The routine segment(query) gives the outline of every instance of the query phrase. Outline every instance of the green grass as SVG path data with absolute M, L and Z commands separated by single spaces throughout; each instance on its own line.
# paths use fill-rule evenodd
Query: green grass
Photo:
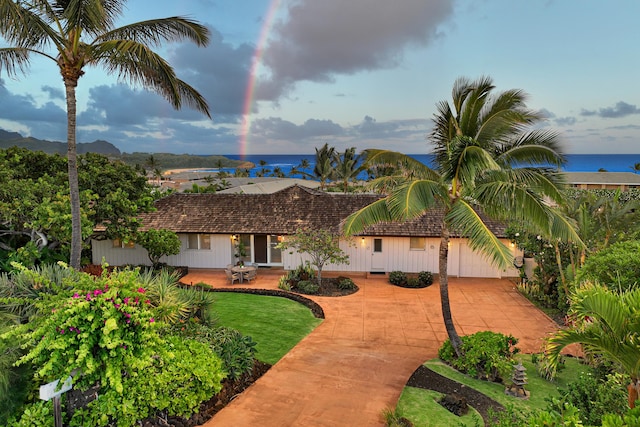
M 528 400 L 519 399 L 508 396 L 504 393 L 505 385 L 478 380 L 467 376 L 455 370 L 438 359 L 429 360 L 423 365 L 444 376 L 473 388 L 490 397 L 505 406 L 512 406 L 518 411 L 533 411 L 544 410 L 547 406 L 546 397 L 559 397 L 558 388 L 566 388 L 568 383 L 578 377 L 581 372 L 590 370 L 590 368 L 582 364 L 578 360 L 571 358 L 566 359 L 565 368 L 559 372 L 557 378 L 552 382 L 546 380 L 539 376 L 533 363 L 528 355 L 520 355 L 519 358 L 527 370 L 526 373 L 528 381 L 526 388 L 531 394 Z M 460 422 L 465 422 L 462 418 L 454 417 L 452 423 L 429 424 L 430 420 L 440 420 L 451 414 L 433 400 L 434 392 L 406 386 L 397 404 L 397 411 L 412 421 L 416 426 L 449 425 L 456 425 Z M 474 425 L 475 421 L 469 421 L 469 425 Z
M 216 293 L 212 316 L 219 325 L 233 328 L 238 330 L 245 335 L 251 336 L 257 344 L 257 359 L 270 364 L 274 364 L 281 358 L 303 338 L 311 332 L 322 320 L 314 317 L 309 309 L 299 303 L 285 298 L 237 293 Z
M 415 427 L 465 426 L 479 426 L 483 425 L 482 417 L 473 408 L 469 407 L 469 411 L 466 415 L 459 417 L 450 412 L 441 406 L 437 401 L 442 397 L 442 393 L 411 387 L 405 387 L 402 393 L 396 410 L 398 414 L 412 421 Z

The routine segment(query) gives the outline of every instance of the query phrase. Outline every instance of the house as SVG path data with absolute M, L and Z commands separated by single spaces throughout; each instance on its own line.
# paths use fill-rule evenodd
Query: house
M 580 189 L 619 189 L 623 192 L 633 188 L 640 188 L 640 174 L 636 174 L 631 172 L 565 172 L 566 179 L 570 186 Z
M 271 194 L 192 194 L 176 193 L 156 201 L 156 211 L 141 215 L 142 229 L 170 229 L 178 234 L 182 243 L 181 254 L 161 259 L 165 263 L 193 268 L 222 268 L 237 261 L 235 257 L 237 243 L 241 241 L 247 249 L 247 260 L 265 266 L 293 269 L 308 259 L 306 255 L 276 248 L 278 242 L 302 228 L 325 229 L 339 232 L 341 222 L 351 213 L 379 199 L 380 195 L 357 193 L 328 193 L 296 185 Z M 323 271 L 385 273 L 396 270 L 407 272 L 432 271 L 437 273 L 442 212 L 434 211 L 418 219 L 403 223 L 388 223 L 372 226 L 350 242 L 342 241 L 341 247 L 350 257 L 349 265 L 326 265 Z M 463 237 L 455 236 L 451 239 L 449 251 L 449 274 L 453 276 L 472 277 L 514 277 L 519 274 L 513 267 L 503 271 L 493 266 L 481 255 L 471 250 Z M 93 262 L 99 264 L 104 260 L 111 265 L 149 264 L 146 250 L 134 244 L 124 245 L 118 240 L 92 240 Z M 505 237 L 503 224 L 488 220 L 489 227 L 507 244 L 511 243 Z

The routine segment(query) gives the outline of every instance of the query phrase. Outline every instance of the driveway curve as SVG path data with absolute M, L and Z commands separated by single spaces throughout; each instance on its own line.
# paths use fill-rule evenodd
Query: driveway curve
M 352 276 L 359 289 L 357 293 L 343 297 L 310 297 L 324 308 L 325 320 L 257 381 L 203 426 L 210 427 L 363 426 L 369 427 L 384 426 L 383 410 L 394 407 L 409 377 L 424 361 L 436 357 L 438 348 L 447 337 L 442 320 L 438 283 L 423 289 L 407 289 L 390 285 L 384 276 L 367 276 Z M 557 325 L 516 291 L 514 283 L 506 279 L 450 278 L 449 291 L 454 321 L 461 336 L 486 329 L 511 335 L 519 339 L 518 346 L 524 354 L 540 351 L 544 337 L 557 329 Z M 229 287 L 223 272 L 211 270 L 195 270 L 181 280 L 185 283 L 205 282 L 217 288 Z M 275 289 L 281 273 L 260 271 L 259 279 L 250 284 L 234 285 L 254 288 Z

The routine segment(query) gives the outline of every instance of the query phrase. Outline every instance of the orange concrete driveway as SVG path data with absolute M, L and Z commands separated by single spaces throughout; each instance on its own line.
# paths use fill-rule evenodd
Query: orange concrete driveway
M 442 320 L 438 283 L 424 289 L 406 289 L 390 285 L 384 276 L 363 276 L 351 276 L 360 289 L 357 293 L 344 297 L 310 297 L 325 310 L 325 320 L 255 383 L 208 422 L 204 426 L 244 427 L 263 426 L 283 427 L 294 426 L 384 426 L 383 410 L 394 407 L 407 380 L 416 368 L 426 360 L 436 357 L 438 348 L 447 337 Z M 450 278 L 449 291 L 454 321 L 461 336 L 486 329 L 511 335 L 519 339 L 518 347 L 525 353 L 540 351 L 544 337 L 557 329 L 557 325 L 517 292 L 513 283 L 505 279 Z M 221 271 L 194 270 L 182 280 L 186 283 L 206 282 L 214 287 L 230 287 Z M 233 287 L 276 289 L 281 272 L 260 270 L 258 281 Z

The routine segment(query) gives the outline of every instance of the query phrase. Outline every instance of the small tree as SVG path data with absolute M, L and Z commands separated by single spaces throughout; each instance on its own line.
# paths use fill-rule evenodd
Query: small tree
M 150 230 L 138 233 L 136 240 L 137 243 L 147 250 L 149 259 L 152 263 L 154 268 L 158 268 L 160 257 L 167 255 L 177 255 L 180 251 L 181 243 L 179 238 L 175 232 L 165 229 L 150 229 Z
M 277 245 L 278 248 L 285 249 L 294 248 L 297 252 L 308 254 L 311 258 L 310 264 L 316 268 L 318 272 L 317 278 L 318 284 L 322 283 L 321 273 L 324 266 L 327 262 L 334 264 L 349 264 L 349 257 L 339 246 L 339 235 L 325 229 L 316 230 L 308 229 L 297 230 L 295 235 L 290 236 Z

